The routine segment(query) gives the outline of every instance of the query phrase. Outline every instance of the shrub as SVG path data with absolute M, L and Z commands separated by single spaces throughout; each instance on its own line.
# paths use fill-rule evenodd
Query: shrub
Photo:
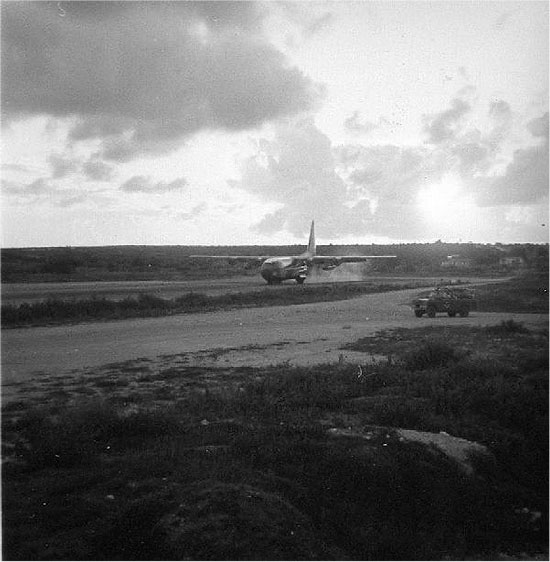
M 439 340 L 434 340 L 426 342 L 417 349 L 406 354 L 404 358 L 404 363 L 407 369 L 414 371 L 445 366 L 451 362 L 455 362 L 460 359 L 460 355 L 453 346 Z

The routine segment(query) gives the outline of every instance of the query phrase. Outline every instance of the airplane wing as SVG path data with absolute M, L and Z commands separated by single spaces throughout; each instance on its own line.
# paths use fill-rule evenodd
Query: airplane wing
M 390 259 L 398 257 L 394 255 L 373 255 L 369 256 L 363 255 L 339 256 L 322 256 L 318 255 L 311 258 L 312 264 L 318 264 L 339 265 L 343 263 L 359 263 L 368 261 L 372 259 Z
M 189 258 L 210 259 L 240 260 L 241 261 L 264 261 L 270 257 L 270 256 L 237 255 L 190 255 Z

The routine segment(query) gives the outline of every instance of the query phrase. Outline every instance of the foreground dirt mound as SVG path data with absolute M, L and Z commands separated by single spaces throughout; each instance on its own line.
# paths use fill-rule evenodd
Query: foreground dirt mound
M 195 484 L 182 493 L 183 500 L 176 509 L 163 517 L 157 525 L 155 535 L 161 543 L 161 549 L 175 559 L 221 560 L 226 559 L 238 560 L 277 559 L 317 559 L 323 556 L 324 548 L 317 538 L 310 519 L 281 497 L 249 485 L 238 485 L 212 481 L 203 481 Z

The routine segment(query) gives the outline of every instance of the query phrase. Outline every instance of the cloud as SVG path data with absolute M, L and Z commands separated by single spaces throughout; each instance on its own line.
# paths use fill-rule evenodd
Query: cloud
M 6 171 L 23 172 L 27 172 L 32 171 L 30 167 L 22 164 L 16 163 L 2 163 L 1 165 L 1 169 Z
M 86 202 L 88 198 L 86 194 L 82 193 L 77 194 L 69 195 L 60 199 L 57 203 L 58 206 L 64 208 L 70 207 Z
M 421 156 L 392 147 L 379 149 L 356 146 L 334 150 L 328 137 L 316 128 L 312 120 L 306 119 L 278 127 L 274 141 L 263 141 L 259 153 L 244 162 L 241 180 L 229 182 L 233 187 L 245 190 L 265 200 L 279 205 L 279 209 L 265 216 L 257 226 L 260 232 L 268 234 L 285 229 L 298 236 L 305 236 L 311 218 L 315 218 L 323 227 L 323 236 L 331 237 L 372 233 L 381 229 L 387 230 L 373 205 L 381 199 L 388 201 L 386 208 L 394 216 L 395 209 L 402 206 L 406 207 L 413 197 L 404 196 L 407 173 L 421 177 Z M 394 172 L 401 169 L 402 177 L 402 194 L 396 186 Z M 387 167 L 388 157 L 393 158 L 394 164 Z M 337 172 L 337 168 L 343 169 L 341 174 Z
M 470 177 L 479 172 L 485 172 L 490 165 L 489 154 L 489 147 L 484 143 L 466 138 L 449 147 L 450 154 L 457 157 L 459 162 L 458 168 L 460 175 L 464 178 Z
M 162 182 L 164 181 L 154 182 L 150 177 L 142 176 L 133 176 L 124 183 L 120 185 L 120 190 L 127 192 L 158 193 L 164 193 L 181 190 L 187 186 L 187 180 L 184 178 L 179 178 L 170 182 Z
M 89 180 L 94 181 L 99 181 L 104 182 L 108 181 L 112 178 L 113 174 L 113 167 L 103 162 L 95 160 L 91 160 L 84 163 L 82 167 L 82 172 Z
M 448 167 L 448 161 L 440 155 L 438 159 L 434 152 L 422 147 L 400 147 L 393 145 L 378 145 L 372 146 L 348 145 L 338 149 L 337 153 L 339 161 L 346 171 L 351 182 L 363 192 L 376 197 L 393 198 L 402 202 L 409 202 L 413 200 L 417 190 L 422 185 L 438 180 Z
M 503 119 L 508 120 L 511 115 L 511 107 L 506 101 L 502 100 L 496 100 L 491 103 L 489 109 L 489 114 L 494 118 L 499 120 Z
M 538 137 L 545 138 L 548 143 L 549 131 L 549 114 L 548 112 L 539 118 L 536 118 L 532 120 L 527 124 L 527 128 L 533 136 Z
M 24 184 L 2 179 L 2 190 L 5 194 L 26 198 L 40 196 L 51 193 L 54 189 L 47 178 L 39 178 L 28 184 Z
M 205 129 L 242 130 L 257 127 L 268 121 L 310 109 L 319 96 L 319 88 L 267 41 L 260 32 L 265 8 L 254 3 L 240 2 L 62 2 L 63 17 L 58 2 L 2 2 L 2 109 L 8 118 L 42 114 L 78 119 L 70 135 L 71 142 L 93 138 L 101 139 L 99 155 L 111 160 L 126 161 L 142 154 L 154 154 L 174 148 L 183 138 Z
M 193 219 L 204 213 L 208 207 L 207 203 L 202 202 L 192 208 L 189 212 L 182 213 L 178 213 L 177 218 L 184 220 L 184 221 Z
M 479 179 L 476 183 L 479 194 L 478 199 L 479 204 L 486 206 L 492 205 L 529 204 L 540 202 L 548 198 L 549 174 L 549 166 L 548 121 L 548 115 L 546 115 L 546 135 L 545 140 L 542 144 L 526 148 L 519 149 L 514 152 L 512 161 L 508 164 L 503 175 L 492 178 Z M 533 120 L 530 125 L 540 134 L 541 121 Z
M 40 178 L 28 183 L 20 183 L 2 179 L 2 193 L 12 198 L 21 205 L 38 204 L 44 204 L 64 208 L 73 206 L 91 200 L 99 204 L 110 200 L 97 192 L 89 192 L 74 188 L 63 188 L 49 178 Z
M 312 120 L 298 120 L 277 128 L 273 141 L 263 140 L 257 153 L 243 163 L 241 180 L 229 182 L 233 187 L 242 189 L 278 206 L 277 210 L 266 215 L 256 227 L 264 234 L 287 229 L 297 236 L 304 236 L 310 219 L 314 217 L 323 225 L 323 234 L 329 237 L 369 234 L 397 239 L 421 239 L 440 231 L 451 232 L 453 227 L 460 237 L 460 219 L 455 219 L 452 225 L 445 225 L 445 212 L 454 217 L 452 207 L 445 208 L 446 204 L 458 206 L 453 211 L 463 213 L 465 222 L 472 220 L 476 201 L 481 207 L 480 214 L 488 207 L 496 208 L 516 205 L 529 206 L 540 204 L 548 194 L 548 115 L 532 120 L 526 125 L 537 145 L 517 148 L 501 175 L 494 175 L 506 163 L 507 153 L 501 146 L 510 136 L 512 117 L 510 106 L 504 101 L 494 103 L 488 109 L 489 120 L 485 130 L 458 128 L 457 123 L 470 108 L 469 104 L 457 104 L 454 98 L 449 109 L 434 115 L 432 132 L 445 142 L 407 146 L 351 144 L 334 147 L 326 135 L 316 128 Z M 422 194 L 431 193 L 441 201 L 437 217 L 419 212 Z M 507 224 L 506 214 L 498 214 L 501 226 Z
M 344 126 L 347 131 L 351 133 L 358 134 L 365 134 L 370 132 L 378 127 L 378 125 L 374 123 L 370 122 L 366 120 L 361 120 L 360 112 L 355 110 L 350 117 L 346 118 L 344 122 Z
M 52 179 L 59 179 L 77 171 L 79 167 L 79 163 L 73 159 L 65 157 L 59 154 L 50 154 L 49 161 L 52 168 Z
M 470 104 L 460 98 L 454 98 L 451 103 L 451 108 L 432 115 L 428 115 L 424 117 L 424 131 L 428 136 L 428 143 L 437 144 L 453 139 L 458 132 L 460 123 L 463 117 L 469 112 L 471 108 Z

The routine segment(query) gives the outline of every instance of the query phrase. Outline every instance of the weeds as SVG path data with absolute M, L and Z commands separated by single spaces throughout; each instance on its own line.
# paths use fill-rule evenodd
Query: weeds
M 451 362 L 456 362 L 460 357 L 456 349 L 451 345 L 443 341 L 437 340 L 424 342 L 415 350 L 410 352 L 405 356 L 404 361 L 405 367 L 409 370 L 413 371 L 446 366 Z
M 505 283 L 483 285 L 476 288 L 477 311 L 528 313 L 548 313 L 549 302 L 548 291 L 548 273 L 533 272 L 528 275 L 519 276 Z
M 508 319 L 510 320 L 502 321 L 499 325 L 486 327 L 486 332 L 493 335 L 498 334 L 526 334 L 530 331 L 525 327 L 523 323 L 514 321 L 513 319 Z
M 3 468 L 4 557 L 12 559 L 221 559 L 231 551 L 240 559 L 276 559 L 280 535 L 285 534 L 285 557 L 296 559 L 411 559 L 476 558 L 497 552 L 516 553 L 547 545 L 548 398 L 548 366 L 539 359 L 549 352 L 547 337 L 514 329 L 505 336 L 486 328 L 450 330 L 445 341 L 427 342 L 425 330 L 400 331 L 403 352 L 396 352 L 397 361 L 363 364 L 359 378 L 357 365 L 344 363 L 298 368 L 287 365 L 242 372 L 243 377 L 212 387 L 205 381 L 171 405 L 155 409 L 142 400 L 131 411 L 120 409 L 115 399 L 83 401 L 55 409 L 44 407 L 30 411 L 8 429 L 19 433 L 24 466 Z M 499 462 L 481 467 L 483 477 L 463 475 L 453 461 L 418 444 L 402 443 L 392 435 L 394 426 L 447 433 L 485 444 Z M 204 373 L 184 366 L 165 368 L 153 374 L 160 383 Z M 174 520 L 183 540 L 169 543 L 163 525 Z M 336 423 L 353 429 L 350 436 L 336 437 L 329 430 Z M 534 513 L 541 519 L 536 525 L 527 517 Z M 370 439 L 352 436 L 370 430 Z M 481 346 L 464 353 L 473 340 Z
M 95 320 L 108 320 L 138 317 L 150 317 L 228 309 L 242 307 L 259 307 L 342 300 L 358 297 L 362 295 L 389 291 L 406 288 L 405 286 L 362 284 L 344 284 L 337 283 L 330 285 L 289 287 L 284 291 L 265 290 L 242 293 L 230 293 L 222 295 L 208 295 L 200 293 L 188 293 L 174 299 L 165 299 L 151 295 L 143 294 L 136 297 L 128 297 L 120 301 L 111 300 L 104 298 L 96 298 L 67 301 L 56 299 L 49 299 L 43 302 L 25 303 L 18 305 L 2 305 L 1 319 L 3 328 L 31 325 L 57 324 Z

